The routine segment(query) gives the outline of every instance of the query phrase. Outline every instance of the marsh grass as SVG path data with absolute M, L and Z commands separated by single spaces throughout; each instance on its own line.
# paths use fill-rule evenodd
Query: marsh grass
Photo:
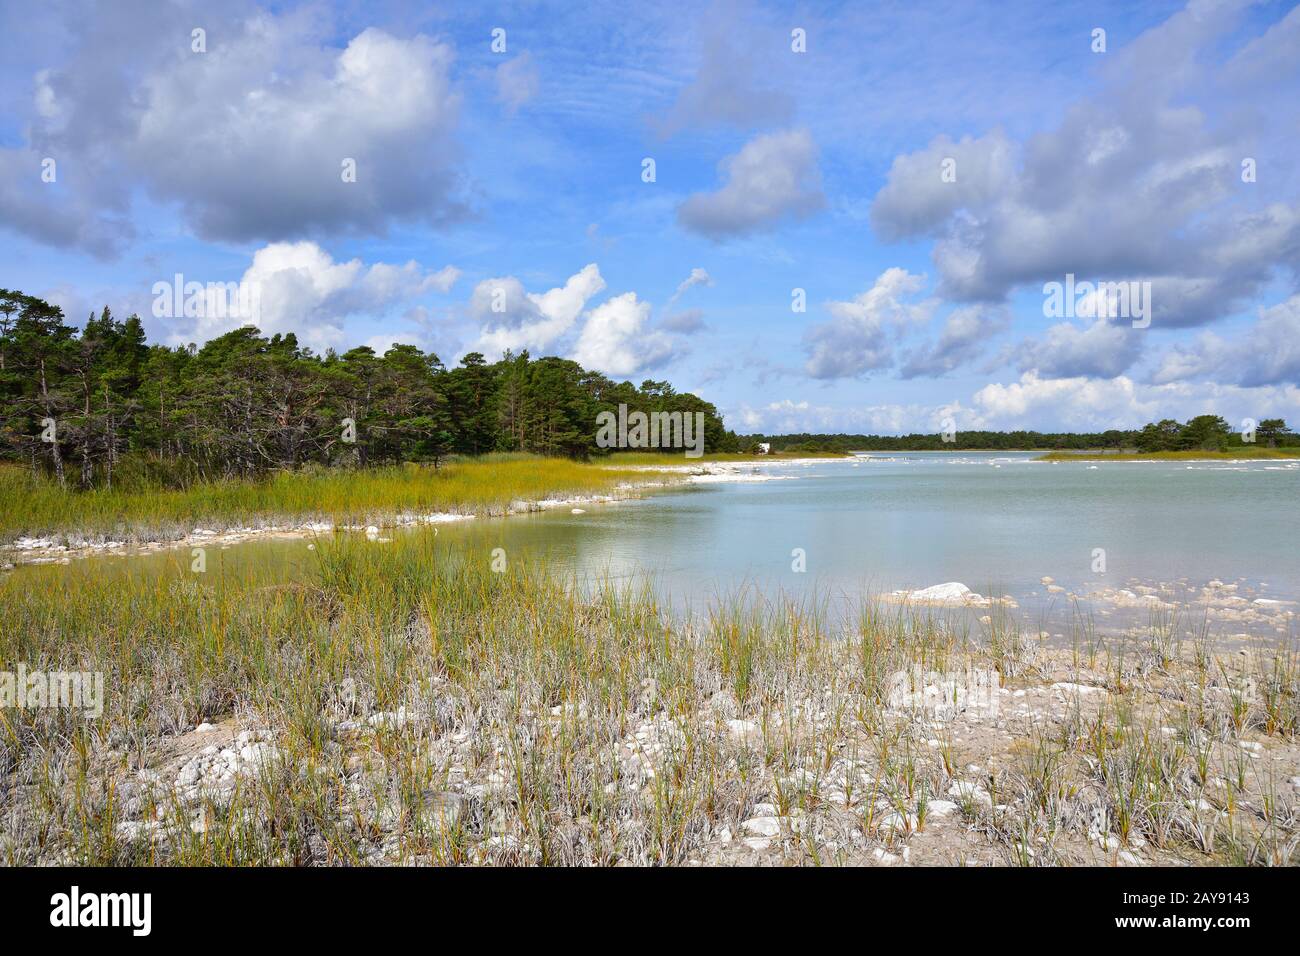
M 55 482 L 13 465 L 0 465 L 0 541 L 10 541 L 22 535 L 40 536 L 56 533 L 134 540 L 157 534 L 172 536 L 200 527 L 221 530 L 278 522 L 327 521 L 337 524 L 383 523 L 397 515 L 442 513 L 501 514 L 517 502 L 614 493 L 621 484 L 644 479 L 644 474 L 563 459 L 517 454 L 495 454 L 469 459 L 454 459 L 437 468 L 414 464 L 365 470 L 311 469 L 278 473 L 264 480 L 197 482 L 181 489 L 148 486 L 80 491 L 61 488 Z
M 524 556 L 499 573 L 419 530 L 382 546 L 348 535 L 320 544 L 298 579 L 286 584 L 253 569 L 209 578 L 184 571 L 98 576 L 92 562 L 0 580 L 0 661 L 43 670 L 101 671 L 107 692 L 102 719 L 53 708 L 0 710 L 0 859 L 7 863 L 302 865 L 393 863 L 675 864 L 740 860 L 742 824 L 769 802 L 782 831 L 771 845 L 801 863 L 871 862 L 874 848 L 897 854 L 928 839 L 949 841 L 943 857 L 1029 865 L 1094 861 L 1089 852 L 1161 852 L 1170 861 L 1293 863 L 1298 829 L 1294 794 L 1245 751 L 1247 733 L 1289 747 L 1297 731 L 1297 662 L 1287 647 L 1201 667 L 1190 642 L 1168 644 L 1166 664 L 1144 676 L 1127 662 L 1143 652 L 1096 643 L 1097 668 L 1081 672 L 1065 652 L 1057 662 L 1007 620 L 974 635 L 944 616 L 868 603 L 847 617 L 832 616 L 824 602 L 736 595 L 697 615 L 669 614 L 645 582 L 560 580 Z M 891 677 L 901 672 L 960 673 L 972 667 L 997 667 L 1012 694 L 1062 676 L 1106 686 L 1101 703 L 1048 709 L 1041 695 L 1032 713 L 936 727 L 932 714 L 903 712 L 889 704 Z M 209 737 L 193 729 L 201 723 L 250 730 L 258 764 L 228 781 L 181 784 L 182 769 Z M 960 750 L 981 734 L 1000 742 L 994 767 L 969 777 Z M 960 781 L 960 816 L 937 819 L 934 802 Z

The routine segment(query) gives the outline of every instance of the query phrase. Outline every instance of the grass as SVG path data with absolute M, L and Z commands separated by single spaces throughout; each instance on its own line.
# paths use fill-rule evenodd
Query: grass
M 190 574 L 182 557 L 169 573 L 97 574 L 94 561 L 0 577 L 0 661 L 38 671 L 102 671 L 107 694 L 99 720 L 58 708 L 0 709 L 0 863 L 315 865 L 393 863 L 667 864 L 744 862 L 762 856 L 793 863 L 921 862 L 1113 863 L 1121 850 L 1159 863 L 1295 863 L 1300 821 L 1293 787 L 1300 722 L 1300 671 L 1292 648 L 1221 657 L 1158 634 L 1125 645 L 1088 634 L 1092 663 L 1041 647 L 1004 619 L 972 634 L 957 619 L 866 603 L 851 617 L 831 619 L 824 605 L 736 595 L 689 619 L 668 614 L 646 586 L 560 580 L 513 553 L 504 572 L 419 530 L 384 545 L 346 536 L 319 542 L 308 567 L 287 585 L 257 575 Z M 753 818 L 775 820 L 778 835 L 744 844 Z M 1049 686 L 1065 679 L 1097 690 L 1063 698 Z
M 156 535 L 173 538 L 200 526 L 214 531 L 284 521 L 329 521 L 339 524 L 380 523 L 396 515 L 441 512 L 498 514 L 520 501 L 531 502 L 549 498 L 613 493 L 621 483 L 643 479 L 645 475 L 561 459 L 514 454 L 500 454 L 450 461 L 440 468 L 411 465 L 363 470 L 321 470 L 278 473 L 262 481 L 222 481 L 198 483 L 178 491 L 152 487 L 74 492 L 11 464 L 0 466 L 0 541 L 9 541 L 23 535 L 42 536 L 57 533 L 108 536 L 127 540 Z
M 1221 451 L 1210 451 L 1198 450 L 1133 453 L 1108 452 L 1099 450 L 1085 451 L 1053 451 L 1041 456 L 1039 460 L 1056 461 L 1103 460 L 1107 461 L 1180 460 L 1198 461 L 1203 460 L 1255 460 L 1300 459 L 1300 448 L 1271 448 L 1242 446 Z

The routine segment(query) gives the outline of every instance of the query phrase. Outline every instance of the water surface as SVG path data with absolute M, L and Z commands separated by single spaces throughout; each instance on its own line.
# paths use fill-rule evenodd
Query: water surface
M 539 561 L 582 578 L 650 576 L 675 607 L 704 607 L 713 597 L 743 588 L 765 595 L 862 597 L 958 580 L 981 594 L 1011 597 L 1028 616 L 1062 615 L 1074 602 L 1116 621 L 1151 614 L 1088 595 L 1145 586 L 1159 589 L 1165 600 L 1195 603 L 1207 583 L 1217 580 L 1237 587 L 1235 605 L 1269 611 L 1267 622 L 1216 621 L 1223 632 L 1290 628 L 1284 605 L 1256 604 L 1256 600 L 1300 601 L 1300 462 L 1042 461 L 1031 454 L 917 452 L 741 469 L 753 481 L 705 483 L 618 503 L 583 505 L 583 514 L 556 511 L 443 525 L 439 540 L 488 559 L 493 548 L 504 548 L 510 560 Z M 297 574 L 310 559 L 305 538 L 240 543 L 209 558 L 210 570 L 251 568 Z M 141 558 L 96 558 L 93 562 L 153 562 L 159 567 L 186 570 L 188 551 Z M 1051 591 L 1041 582 L 1044 575 L 1055 580 Z

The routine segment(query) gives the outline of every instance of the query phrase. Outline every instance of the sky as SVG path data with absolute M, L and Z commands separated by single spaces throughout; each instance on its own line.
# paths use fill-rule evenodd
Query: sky
M 51 300 L 76 324 L 102 307 L 143 317 L 152 342 L 199 343 L 245 323 L 239 314 L 178 314 L 158 283 L 248 283 L 264 333 L 291 332 L 314 350 L 415 343 L 453 366 L 467 352 L 563 355 L 620 380 L 665 379 L 712 402 L 737 432 L 934 433 L 950 417 L 959 429 L 1103 430 L 1213 412 L 1229 419 L 1300 418 L 1300 11 L 1281 2 L 1007 3 L 477 3 L 52 0 L 39 6 L 0 3 L 0 285 Z M 1099 310 L 1084 284 L 1105 282 L 1133 293 Z M 1053 307 L 1052 283 L 1085 291 Z

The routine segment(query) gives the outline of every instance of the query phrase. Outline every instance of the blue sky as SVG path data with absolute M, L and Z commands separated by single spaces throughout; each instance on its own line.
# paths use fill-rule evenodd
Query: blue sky
M 0 12 L 0 284 L 54 300 L 78 323 L 93 307 L 141 314 L 154 341 L 202 341 L 238 320 L 154 316 L 152 287 L 179 272 L 190 282 L 257 282 L 264 331 L 292 331 L 314 348 L 415 342 L 452 364 L 469 350 L 569 355 L 618 379 L 665 378 L 716 403 L 737 431 L 932 431 L 949 415 L 963 428 L 1095 429 L 1203 413 L 1300 421 L 1300 174 L 1300 11 L 1287 3 L 951 3 L 690 5 L 62 2 Z M 1082 281 L 1151 282 L 1151 320 L 1045 316 L 1043 285 L 1070 274 Z M 340 164 L 355 159 L 357 182 L 342 182 Z M 804 289 L 806 312 L 792 311 L 793 289 Z M 43 182 L 41 161 L 53 158 L 58 176 Z

